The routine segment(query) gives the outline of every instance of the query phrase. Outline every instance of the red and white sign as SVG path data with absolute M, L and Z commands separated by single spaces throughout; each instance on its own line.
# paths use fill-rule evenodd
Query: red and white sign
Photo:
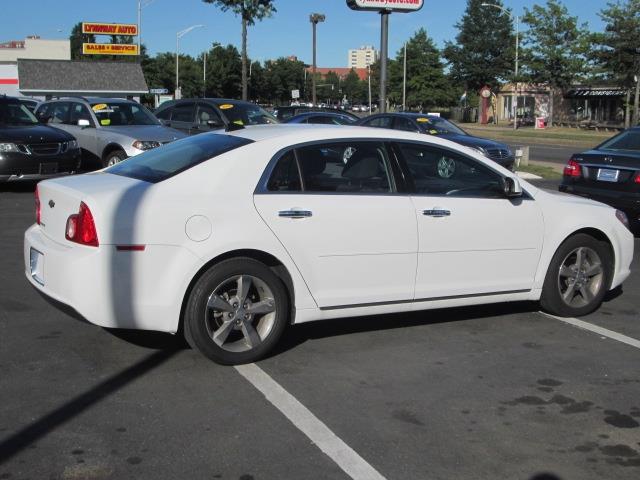
M 113 35 L 134 36 L 138 35 L 138 28 L 137 24 L 117 24 L 109 23 L 87 22 L 82 22 L 82 34 L 105 35 Z
M 348 7 L 354 10 L 378 11 L 411 12 L 419 10 L 423 7 L 424 0 L 347 0 Z

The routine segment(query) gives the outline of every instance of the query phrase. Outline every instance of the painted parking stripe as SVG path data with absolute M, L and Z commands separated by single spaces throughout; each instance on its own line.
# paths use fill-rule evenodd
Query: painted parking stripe
M 355 480 L 385 480 L 385 478 L 336 435 L 310 411 L 259 367 L 255 364 L 248 364 L 235 367 L 238 372 L 258 390 L 286 417 L 342 469 L 348 475 Z
M 575 318 L 568 318 L 560 317 L 543 312 L 538 312 L 546 316 L 585 330 L 587 330 L 608 338 L 612 339 L 631 346 L 640 349 L 640 340 L 615 332 Z

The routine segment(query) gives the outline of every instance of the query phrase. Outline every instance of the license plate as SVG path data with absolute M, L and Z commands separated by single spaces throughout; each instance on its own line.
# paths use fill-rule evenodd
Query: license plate
M 599 181 L 614 182 L 618 182 L 619 170 L 607 169 L 601 169 L 603 168 L 599 169 L 598 168 L 597 179 Z
M 40 166 L 40 174 L 54 174 L 58 172 L 58 163 L 54 162 L 50 162 L 46 163 L 41 163 Z
M 30 248 L 30 270 L 32 278 L 38 283 L 44 287 L 44 254 L 33 248 Z

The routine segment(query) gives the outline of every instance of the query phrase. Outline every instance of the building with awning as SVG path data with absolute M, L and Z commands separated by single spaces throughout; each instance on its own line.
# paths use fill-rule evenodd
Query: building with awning
M 118 98 L 126 98 L 138 100 L 142 94 L 148 93 L 148 88 L 140 64 L 136 62 L 51 60 L 18 59 L 17 63 L 18 71 L 18 90 L 21 95 L 45 99 L 67 96 L 90 96 Z

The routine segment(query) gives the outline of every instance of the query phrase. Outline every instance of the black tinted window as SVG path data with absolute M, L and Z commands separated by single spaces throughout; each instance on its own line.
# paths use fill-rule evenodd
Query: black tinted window
M 165 120 L 169 120 L 171 114 L 172 108 L 167 108 L 159 112 L 156 112 L 155 115 L 158 119 Z
M 371 127 L 386 128 L 392 128 L 392 117 L 388 117 L 384 116 L 386 117 L 377 117 L 373 119 L 363 122 L 363 125 Z
M 377 142 L 342 142 L 304 147 L 297 150 L 305 191 L 320 192 L 335 192 L 380 193 L 392 191 L 389 162 L 384 144 Z
M 177 121 L 190 123 L 194 122 L 195 112 L 195 103 L 186 103 L 188 104 L 183 104 L 173 107 L 171 117 L 171 121 Z
M 78 120 L 83 119 L 88 121 L 93 124 L 91 117 L 87 108 L 83 104 L 77 103 L 72 103 L 71 106 L 69 120 L 69 124 L 73 125 L 77 125 Z
M 270 191 L 301 191 L 300 175 L 299 172 L 293 151 L 289 151 L 280 158 L 268 182 L 267 189 Z
M 51 109 L 49 113 L 49 118 L 48 123 L 65 123 L 68 121 L 68 117 L 70 104 L 67 102 L 56 102 L 52 104 Z
M 614 137 L 603 144 L 599 147 L 600 149 L 615 150 L 640 150 L 640 132 L 631 130 L 628 130 Z
M 197 122 L 200 126 L 207 127 L 210 125 L 215 128 L 216 126 L 220 126 L 224 125 L 220 117 L 217 113 L 214 108 L 209 105 L 205 104 L 200 104 L 198 107 Z
M 220 135 L 209 134 L 194 136 L 180 140 L 171 143 L 145 152 L 125 160 L 107 169 L 106 172 L 155 183 L 166 179 L 207 160 L 252 142 L 251 140 L 227 135 Z
M 417 128 L 411 120 L 403 117 L 396 117 L 395 120 L 394 128 L 398 130 L 408 131 L 413 132 L 417 132 L 418 130 Z
M 458 154 L 438 148 L 416 144 L 399 144 L 399 148 L 414 181 L 416 194 L 495 198 L 502 198 L 501 177 L 487 167 L 476 161 Z

